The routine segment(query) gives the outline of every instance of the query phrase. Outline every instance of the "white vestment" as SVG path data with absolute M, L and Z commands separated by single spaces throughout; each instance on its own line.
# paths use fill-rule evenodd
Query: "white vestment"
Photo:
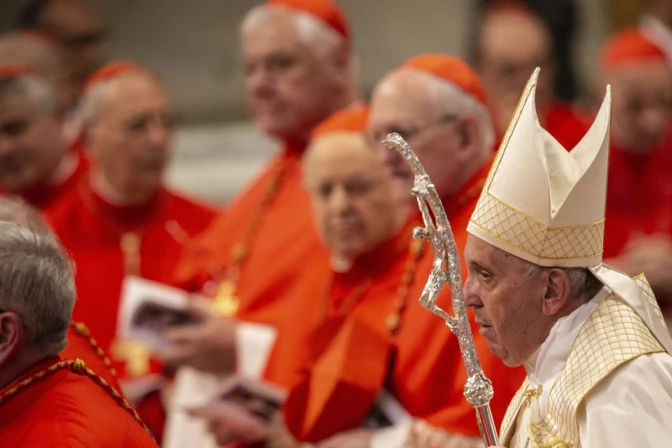
M 672 356 L 665 352 L 642 355 L 621 366 L 591 391 L 578 411 L 578 420 L 581 446 L 585 448 L 642 447 L 660 447 L 672 445 Z M 554 383 L 562 371 L 579 331 L 590 315 L 609 293 L 605 288 L 590 301 L 556 323 L 546 340 L 525 365 L 531 387 L 543 386 L 539 398 L 532 398 L 529 406 L 523 406 L 516 421 L 516 428 L 509 444 L 509 448 L 525 448 L 535 446 L 528 440 L 530 423 L 539 422 L 547 412 L 549 394 Z

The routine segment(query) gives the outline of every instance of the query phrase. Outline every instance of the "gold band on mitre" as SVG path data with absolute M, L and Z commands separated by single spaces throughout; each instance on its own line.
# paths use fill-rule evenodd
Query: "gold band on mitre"
M 599 265 L 602 260 L 608 160 L 611 97 L 609 87 L 601 108 L 591 128 L 570 153 L 540 126 L 536 111 L 535 96 L 539 68 L 537 69 L 528 82 L 504 137 L 468 227 L 469 233 L 506 252 L 542 266 L 587 267 Z

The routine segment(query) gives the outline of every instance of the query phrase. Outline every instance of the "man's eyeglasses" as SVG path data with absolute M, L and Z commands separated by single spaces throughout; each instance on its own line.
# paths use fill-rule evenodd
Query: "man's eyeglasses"
M 377 144 L 386 138 L 389 133 L 398 133 L 404 140 L 408 142 L 423 132 L 437 125 L 454 121 L 458 119 L 460 115 L 454 114 L 446 114 L 441 116 L 436 120 L 426 123 L 418 125 L 404 127 L 402 126 L 392 126 L 385 130 L 373 130 L 366 135 L 371 144 Z

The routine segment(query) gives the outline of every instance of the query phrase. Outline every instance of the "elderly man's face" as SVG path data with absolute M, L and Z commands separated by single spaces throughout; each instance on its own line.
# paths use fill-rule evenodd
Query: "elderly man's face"
M 615 142 L 631 152 L 646 153 L 663 143 L 670 130 L 670 123 L 672 119 L 672 75 L 664 61 L 644 63 L 614 69 L 607 75 L 607 79 L 612 85 L 612 113 L 613 123 L 612 130 Z
M 440 196 L 445 196 L 452 193 L 449 189 L 456 172 L 455 158 L 460 150 L 460 137 L 459 126 L 461 118 L 458 114 L 442 113 L 437 101 L 428 85 L 427 75 L 411 70 L 401 68 L 382 80 L 375 89 L 372 99 L 367 134 L 370 144 L 375 146 L 393 175 L 396 191 L 400 198 L 409 198 L 413 182 L 413 174 L 405 160 L 395 151 L 389 150 L 381 141 L 390 133 L 395 132 L 401 135 L 409 144 L 417 155 L 433 182 Z
M 9 93 L 0 96 L 0 186 L 11 192 L 19 192 L 49 181 L 49 177 L 53 174 L 63 157 L 67 149 L 62 136 L 62 121 L 53 114 L 42 110 L 40 106 L 31 101 L 29 97 L 21 93 Z
M 122 75 L 110 81 L 101 94 L 98 114 L 88 130 L 88 143 L 104 176 L 111 186 L 128 200 L 134 202 L 146 200 L 155 193 L 161 184 L 164 171 L 169 161 L 174 121 L 168 96 L 155 78 L 148 74 L 135 72 Z
M 487 339 L 488 345 L 492 353 L 503 360 L 506 365 L 512 367 L 522 364 L 532 355 L 538 346 L 545 338 L 549 329 L 544 324 L 546 319 L 542 311 L 542 303 L 545 291 L 543 274 L 526 279 L 529 264 L 518 258 L 494 247 L 472 235 L 468 235 L 464 255 L 468 271 L 468 279 L 464 288 L 466 304 L 475 309 L 475 321 L 479 325 L 481 335 Z
M 334 254 L 345 259 L 352 260 L 372 249 L 379 244 L 394 236 L 405 220 L 407 208 L 399 204 L 390 188 L 391 180 L 387 170 L 362 136 L 352 133 L 335 133 L 319 138 L 313 142 L 307 156 L 305 168 L 306 184 L 310 192 L 317 225 L 321 235 Z
M 483 25 L 480 38 L 480 59 L 478 63 L 480 74 L 489 99 L 497 109 L 499 125 L 506 126 L 512 116 L 519 99 L 530 76 L 537 67 L 542 67 L 537 86 L 537 106 L 542 109 L 552 96 L 552 81 L 553 73 L 550 66 L 551 43 L 548 33 L 540 22 L 520 13 L 501 13 L 488 18 Z
M 79 86 L 83 85 L 90 75 L 103 64 L 107 56 L 107 41 L 106 30 L 101 16 L 90 4 L 81 0 L 55 0 L 50 3 L 45 10 L 43 20 L 43 28 L 63 47 L 71 72 L 72 82 Z
M 270 16 L 263 24 L 243 37 L 243 55 L 246 71 L 246 87 L 249 105 L 255 120 L 264 132 L 275 137 L 289 139 L 306 139 L 312 127 L 333 111 L 333 101 L 330 97 L 343 77 L 345 68 L 336 66 L 328 56 L 319 53 L 320 49 L 313 47 L 302 39 L 293 21 L 283 16 Z

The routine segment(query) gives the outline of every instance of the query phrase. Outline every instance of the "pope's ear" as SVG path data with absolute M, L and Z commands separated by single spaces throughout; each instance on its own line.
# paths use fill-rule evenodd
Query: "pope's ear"
M 6 365 L 14 359 L 18 354 L 23 345 L 24 335 L 24 330 L 21 318 L 15 312 L 2 312 L 0 315 L 0 366 Z
M 558 268 L 553 268 L 546 271 L 545 276 L 545 292 L 542 304 L 542 312 L 548 316 L 553 316 L 557 314 L 564 308 L 566 303 L 572 300 L 571 293 L 571 287 L 570 280 L 566 272 Z

